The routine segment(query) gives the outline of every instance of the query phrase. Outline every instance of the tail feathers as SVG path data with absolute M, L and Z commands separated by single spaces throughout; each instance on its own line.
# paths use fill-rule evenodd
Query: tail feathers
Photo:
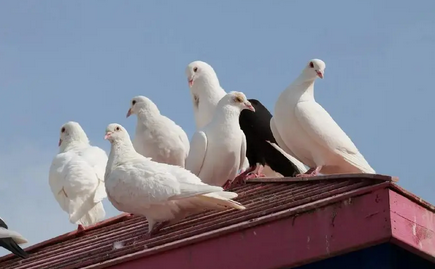
M 28 258 L 29 254 L 22 249 L 12 238 L 1 238 L 0 241 L 0 246 L 1 246 L 10 251 L 17 256 L 23 258 L 23 259 Z
M 80 218 L 77 224 L 81 224 L 85 226 L 88 226 L 96 223 L 104 219 L 106 213 L 102 202 L 97 202 L 99 203 L 95 204 L 93 208 L 86 213 L 85 214 L 82 218 Z
M 242 204 L 238 202 L 224 197 L 219 194 L 221 193 L 209 193 L 211 194 L 202 195 L 195 197 L 196 201 L 197 204 L 202 206 L 208 209 L 221 210 L 225 210 L 231 208 L 237 209 L 238 210 L 242 210 L 246 209 Z
M 368 173 L 373 174 L 377 173 L 375 171 L 369 164 L 360 152 L 358 152 L 355 154 L 350 154 L 346 152 L 340 152 L 346 162 L 358 169 L 363 173 Z
M 21 244 L 28 243 L 27 239 L 22 236 L 22 235 L 15 231 L 7 229 L 0 227 L 0 239 L 7 238 L 12 238 L 17 244 Z
M 238 197 L 238 194 L 234 192 L 224 191 L 220 191 L 222 192 L 216 192 L 205 194 L 204 195 L 209 197 L 213 197 L 219 199 L 233 199 Z
M 291 155 L 286 152 L 280 147 L 275 143 L 273 143 L 269 141 L 267 141 L 270 145 L 278 151 L 288 159 L 297 167 L 300 172 L 300 173 L 304 173 L 308 170 L 304 164 Z

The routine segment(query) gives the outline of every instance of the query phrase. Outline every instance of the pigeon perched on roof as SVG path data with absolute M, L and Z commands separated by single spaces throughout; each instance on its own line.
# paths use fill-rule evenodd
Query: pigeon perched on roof
M 150 237 L 156 233 L 165 225 L 177 222 L 189 215 L 201 212 L 208 209 L 215 210 L 225 210 L 231 208 L 242 210 L 246 208 L 232 199 L 238 197 L 236 193 L 223 191 L 221 187 L 207 185 L 189 171 L 178 166 L 155 162 L 136 152 L 133 146 L 128 133 L 123 126 L 112 122 L 106 129 L 105 139 L 109 140 L 112 145 L 106 170 L 105 181 L 109 201 L 119 210 L 133 214 L 145 216 L 148 221 L 148 231 L 146 238 Z
M 241 162 L 243 162 L 246 155 L 246 139 L 244 133 L 240 128 L 239 121 L 240 112 L 245 109 L 255 110 L 242 92 L 230 92 L 221 99 L 218 104 L 211 122 L 199 130 L 195 132 L 191 140 L 191 148 L 186 163 L 186 168 L 198 176 L 204 182 L 211 185 L 219 186 L 223 186 L 227 181 L 231 182 L 236 176 L 240 166 Z
M 157 107 L 149 98 L 142 96 L 136 96 L 131 101 L 131 106 L 127 113 L 127 117 L 133 114 L 137 114 L 137 119 L 136 132 L 133 141 L 134 148 L 138 153 L 150 158 L 154 161 L 184 167 L 185 165 L 185 160 L 188 154 L 190 146 L 188 137 L 184 130 L 172 120 L 161 114 Z
M 30 255 L 22 249 L 19 245 L 20 244 L 24 244 L 29 242 L 22 236 L 22 235 L 17 232 L 8 229 L 8 227 L 4 220 L 0 218 L 0 246 L 10 251 L 17 256 L 22 258 L 24 259 L 26 258 Z
M 270 122 L 272 115 L 262 103 L 255 99 L 248 99 L 249 101 L 255 109 L 255 111 L 245 110 L 241 112 L 239 120 L 240 126 L 246 137 L 247 143 L 247 151 L 246 155 L 249 161 L 251 168 L 246 171 L 253 170 L 256 177 L 261 176 L 262 172 L 268 170 L 263 170 L 263 167 L 267 164 L 271 169 L 271 173 L 265 174 L 266 177 L 276 177 L 276 173 L 282 176 L 288 177 L 292 177 L 307 171 L 306 167 L 298 160 L 288 154 L 283 154 L 283 150 L 279 148 L 270 128 Z
M 271 121 L 271 129 L 276 140 L 281 148 L 310 167 L 307 173 L 298 176 L 308 177 L 316 175 L 320 172 L 324 174 L 349 173 L 375 173 L 374 169 L 370 166 L 351 140 L 322 106 L 315 101 L 314 96 L 314 82 L 317 77 L 323 78 L 326 65 L 322 60 L 316 59 L 312 59 L 305 67 L 300 75 L 279 97 L 275 107 L 274 115 Z
M 190 89 L 194 111 L 196 125 L 196 129 L 199 130 L 209 123 L 212 119 L 215 112 L 216 107 L 218 103 L 226 94 L 225 90 L 221 86 L 218 78 L 212 66 L 202 61 L 194 61 L 187 66 L 185 71 Z M 246 156 L 244 161 L 239 169 L 246 170 L 249 166 L 248 158 L 247 160 Z
M 78 225 L 78 230 L 82 231 L 84 226 L 88 226 L 104 219 L 105 213 L 102 200 L 107 197 L 104 184 L 104 174 L 108 158 L 105 151 L 95 146 L 91 146 L 88 137 L 80 125 L 76 122 L 71 121 L 66 123 L 60 128 L 59 152 L 54 158 L 51 165 L 49 175 L 49 184 L 54 196 L 62 209 L 68 213 L 70 222 Z

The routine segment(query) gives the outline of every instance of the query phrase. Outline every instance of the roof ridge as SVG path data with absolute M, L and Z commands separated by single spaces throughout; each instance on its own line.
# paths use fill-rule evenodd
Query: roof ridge
M 364 180 L 371 179 L 380 181 L 391 182 L 398 182 L 399 178 L 395 176 L 384 175 L 380 174 L 355 173 L 353 174 L 341 174 L 325 175 L 313 177 L 290 177 L 268 178 L 256 178 L 250 179 L 245 182 L 250 183 L 286 183 L 307 182 L 328 180 L 343 181 L 361 179 L 366 179 Z

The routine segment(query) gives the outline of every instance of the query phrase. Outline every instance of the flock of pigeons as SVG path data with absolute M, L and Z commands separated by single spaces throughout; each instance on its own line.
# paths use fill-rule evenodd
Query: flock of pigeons
M 68 122 L 60 128 L 59 152 L 53 160 L 49 174 L 49 185 L 61 208 L 68 213 L 70 222 L 78 225 L 78 232 L 104 219 L 105 211 L 102 202 L 107 196 L 114 207 L 123 212 L 145 216 L 148 221 L 147 239 L 164 226 L 179 221 L 189 215 L 207 210 L 246 209 L 243 205 L 233 200 L 238 194 L 227 190 L 249 178 L 258 177 L 312 177 L 318 174 L 355 173 L 375 173 L 351 140 L 314 98 L 314 83 L 317 77 L 324 78 L 325 63 L 317 58 L 308 62 L 299 76 L 279 97 L 274 110 L 274 116 L 257 100 L 248 98 L 241 92 L 226 93 L 221 87 L 216 73 L 209 64 L 199 61 L 192 62 L 185 68 L 192 99 L 197 130 L 190 141 L 182 128 L 161 113 L 155 104 L 148 98 L 141 96 L 133 97 L 126 117 L 137 115 L 137 123 L 133 141 L 124 127 L 116 123 L 109 124 L 106 129 L 105 139 L 112 143 L 109 157 L 103 149 L 91 145 L 85 132 L 77 122 Z M 9 230 L 4 222 L 0 221 L 0 245 L 23 258 L 29 255 L 17 245 L 27 242 L 19 233 Z

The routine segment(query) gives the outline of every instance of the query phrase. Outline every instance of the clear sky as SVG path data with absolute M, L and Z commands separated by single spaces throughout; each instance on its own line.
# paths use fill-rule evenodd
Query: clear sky
M 301 1 L 228 1 L 162 1 L 8 1 L 0 2 L 0 111 L 2 127 L 0 134 L 0 214 L 13 230 L 17 230 L 33 244 L 75 229 L 55 200 L 48 184 L 48 172 L 51 161 L 56 153 L 60 126 L 68 120 L 79 121 L 93 143 L 108 151 L 110 143 L 103 139 L 106 125 L 113 122 L 122 123 L 133 135 L 136 118 L 125 118 L 131 97 L 143 94 L 152 99 L 163 113 L 182 126 L 190 137 L 194 130 L 193 111 L 184 69 L 193 60 L 204 60 L 214 67 L 224 89 L 242 91 L 250 98 L 258 98 L 272 111 L 277 97 L 298 75 L 311 58 L 320 58 L 326 62 L 325 78 L 315 83 L 315 98 L 326 109 L 351 138 L 368 161 L 378 173 L 399 176 L 400 185 L 435 204 L 434 140 L 435 94 L 430 79 L 435 76 L 435 0 L 409 2 L 404 0 L 386 1 L 373 0 Z M 115 216 L 119 212 L 105 199 L 107 217 Z M 8 252 L 0 250 L 0 255 Z

